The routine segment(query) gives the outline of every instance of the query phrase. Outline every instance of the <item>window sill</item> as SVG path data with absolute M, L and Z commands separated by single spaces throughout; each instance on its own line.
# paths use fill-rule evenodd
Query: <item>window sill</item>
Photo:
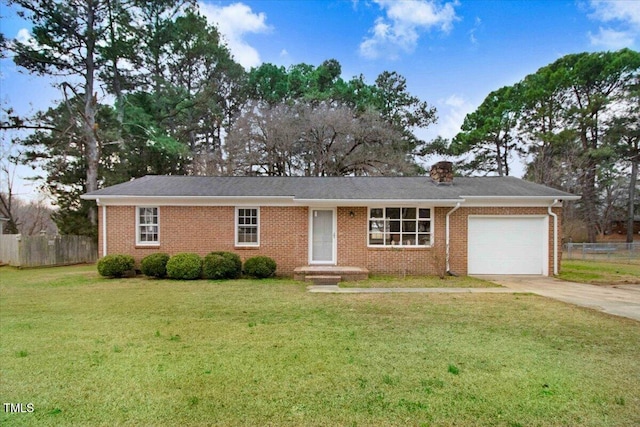
M 158 244 L 137 244 L 133 247 L 136 249 L 156 249 L 160 247 L 160 243 L 156 243 Z
M 369 245 L 368 244 L 367 249 L 376 250 L 408 250 L 412 251 L 429 250 L 434 248 L 434 246 L 433 245 L 427 246 L 399 246 L 401 245 L 393 246 L 375 246 Z
M 260 249 L 260 246 L 258 245 L 235 245 L 234 248 L 236 250 L 256 250 Z

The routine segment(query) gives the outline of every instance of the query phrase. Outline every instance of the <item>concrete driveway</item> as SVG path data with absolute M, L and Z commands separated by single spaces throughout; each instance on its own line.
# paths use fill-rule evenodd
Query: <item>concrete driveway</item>
M 521 292 L 529 292 L 580 306 L 592 308 L 611 314 L 629 318 L 640 321 L 640 285 L 599 286 L 563 281 L 552 277 L 534 276 L 491 276 L 483 275 L 478 277 Z

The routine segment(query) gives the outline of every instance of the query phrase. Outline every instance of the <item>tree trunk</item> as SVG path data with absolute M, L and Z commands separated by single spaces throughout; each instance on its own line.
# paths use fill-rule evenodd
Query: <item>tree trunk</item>
M 496 160 L 497 172 L 500 177 L 504 176 L 503 161 L 500 143 L 497 141 L 495 141 L 496 149 Z
M 636 186 L 638 170 L 638 162 L 635 158 L 632 162 L 632 165 L 629 188 L 628 214 L 627 223 L 627 243 L 633 243 L 634 237 L 634 230 L 635 218 L 634 211 L 636 191 Z
M 586 123 L 587 119 L 581 116 L 580 133 L 580 138 L 585 157 L 584 174 L 581 181 L 582 186 L 583 216 L 587 230 L 587 238 L 589 243 L 595 243 L 597 235 L 598 217 L 596 208 L 597 202 L 596 184 L 597 178 L 597 165 L 596 161 L 591 154 L 591 149 L 595 150 L 598 145 L 597 139 L 589 138 L 587 134 L 588 130 Z M 582 107 L 580 101 L 578 106 Z M 591 133 L 593 137 L 593 129 Z
M 98 190 L 98 176 L 99 154 L 98 144 L 96 136 L 95 107 L 97 94 L 94 94 L 94 79 L 95 65 L 94 61 L 95 47 L 95 5 L 93 1 L 89 0 L 86 5 L 87 9 L 86 67 L 85 84 L 84 128 L 86 148 L 85 154 L 87 163 L 86 178 L 86 191 L 90 192 Z M 92 225 L 97 226 L 97 208 L 91 207 L 88 217 Z
M 111 51 L 111 58 L 113 69 L 113 88 L 116 98 L 116 108 L 118 125 L 116 138 L 118 143 L 122 144 L 122 149 L 125 149 L 121 136 L 124 119 L 124 110 L 121 77 L 118 66 L 118 57 Z M 114 15 L 111 1 L 107 1 L 109 25 L 109 33 L 111 48 L 115 50 L 116 41 L 116 32 L 114 24 Z
M 585 174 L 583 179 L 582 188 L 583 192 L 582 196 L 584 213 L 583 214 L 587 229 L 587 238 L 589 243 L 595 243 L 597 235 L 597 222 L 596 199 L 595 183 L 596 181 L 596 165 L 589 164 L 586 168 Z M 593 162 L 590 158 L 589 163 Z

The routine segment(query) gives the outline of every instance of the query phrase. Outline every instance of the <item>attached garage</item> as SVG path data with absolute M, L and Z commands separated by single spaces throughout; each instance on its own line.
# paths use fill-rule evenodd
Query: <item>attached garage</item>
M 525 275 L 548 275 L 549 220 L 547 216 L 468 216 L 468 274 Z

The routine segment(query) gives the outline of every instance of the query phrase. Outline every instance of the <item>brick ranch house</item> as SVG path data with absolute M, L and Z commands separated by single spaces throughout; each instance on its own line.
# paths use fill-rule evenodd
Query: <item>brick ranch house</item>
M 337 269 L 355 267 L 375 273 L 425 275 L 449 273 L 460 275 L 483 274 L 525 274 L 548 275 L 557 273 L 561 251 L 562 201 L 579 198 L 567 193 L 512 177 L 453 177 L 446 161 L 433 167 L 431 177 L 245 177 L 148 176 L 82 195 L 83 199 L 96 201 L 99 208 L 99 254 L 130 254 L 138 261 L 153 252 L 195 252 L 203 256 L 212 251 L 233 251 L 244 259 L 258 255 L 271 256 L 277 263 L 277 274 L 289 276 L 321 266 L 333 266 Z

